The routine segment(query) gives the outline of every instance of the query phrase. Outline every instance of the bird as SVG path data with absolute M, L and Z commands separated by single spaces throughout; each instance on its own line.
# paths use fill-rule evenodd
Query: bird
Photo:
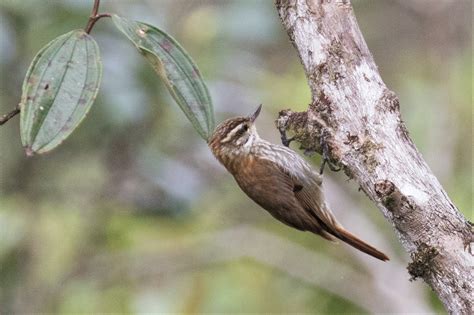
M 285 146 L 271 143 L 261 138 L 256 129 L 255 122 L 261 110 L 261 104 L 252 115 L 235 117 L 225 120 L 217 126 L 208 141 L 208 145 L 216 158 L 234 178 L 238 185 L 246 195 L 268 212 L 276 219 L 289 226 L 298 230 L 311 232 L 331 241 L 338 239 L 367 254 L 383 261 L 389 261 L 388 256 L 346 230 L 336 219 L 325 199 L 322 186 L 323 181 L 322 175 L 314 170 L 309 163 L 293 150 Z

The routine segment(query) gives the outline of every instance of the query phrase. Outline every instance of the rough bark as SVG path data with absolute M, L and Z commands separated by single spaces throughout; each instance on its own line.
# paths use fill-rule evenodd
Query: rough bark
M 471 314 L 474 280 L 473 272 L 474 258 L 472 251 L 473 237 L 472 224 L 467 221 L 452 202 L 414 145 L 401 118 L 398 97 L 386 87 L 379 74 L 376 65 L 359 29 L 350 2 L 342 0 L 277 0 L 276 5 L 279 15 L 292 43 L 298 52 L 312 92 L 312 101 L 307 112 L 298 113 L 287 110 L 281 112 L 276 125 L 281 129 L 290 131 L 306 151 L 326 152 L 331 161 L 341 166 L 348 177 L 354 179 L 371 200 L 378 206 L 388 221 L 393 225 L 402 244 L 412 258 L 407 268 L 412 279 L 421 278 L 434 290 L 449 312 L 455 314 Z

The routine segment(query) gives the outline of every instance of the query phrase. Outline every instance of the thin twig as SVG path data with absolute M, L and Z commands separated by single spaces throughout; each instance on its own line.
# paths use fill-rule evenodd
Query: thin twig
M 87 24 L 84 30 L 89 35 L 96 22 L 100 19 L 104 17 L 111 17 L 111 14 L 108 13 L 98 14 L 99 9 L 100 5 L 100 0 L 94 0 L 94 5 L 90 16 Z
M 8 121 L 15 116 L 20 113 L 20 107 L 18 104 L 12 111 L 0 117 L 0 125 L 2 125 L 6 123 Z
M 98 13 L 98 12 L 100 5 L 100 0 L 95 0 L 94 3 L 94 4 L 92 12 L 92 16 L 96 16 Z

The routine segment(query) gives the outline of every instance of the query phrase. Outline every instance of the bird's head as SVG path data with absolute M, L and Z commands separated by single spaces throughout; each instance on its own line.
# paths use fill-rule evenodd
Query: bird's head
M 241 116 L 228 119 L 217 126 L 209 141 L 209 145 L 216 156 L 227 155 L 236 155 L 249 150 L 255 140 L 260 139 L 254 124 L 256 119 L 261 111 L 262 105 L 260 105 L 252 115 L 243 117 Z

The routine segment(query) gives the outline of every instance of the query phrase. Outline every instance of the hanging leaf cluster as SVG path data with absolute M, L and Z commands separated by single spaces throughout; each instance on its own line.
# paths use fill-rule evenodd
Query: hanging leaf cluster
M 27 155 L 41 154 L 50 151 L 59 145 L 73 132 L 88 113 L 98 93 L 102 74 L 102 64 L 98 46 L 94 38 L 83 30 L 74 30 L 53 40 L 40 50 L 32 62 L 24 80 L 20 105 L 20 126 L 21 140 Z M 167 33 L 151 25 L 131 20 L 112 14 L 114 24 L 134 45 L 145 58 L 163 81 L 171 95 L 200 136 L 207 141 L 214 129 L 213 105 L 206 85 L 195 63 L 181 45 Z

